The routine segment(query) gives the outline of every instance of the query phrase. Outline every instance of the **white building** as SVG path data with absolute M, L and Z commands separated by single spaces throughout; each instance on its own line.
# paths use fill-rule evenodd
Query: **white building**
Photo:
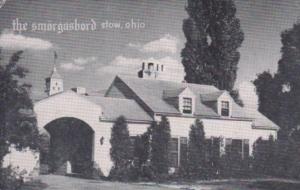
M 268 139 L 270 135 L 277 137 L 278 126 L 259 113 L 254 114 L 246 112 L 243 108 L 236 104 L 227 91 L 222 91 L 213 86 L 175 82 L 159 80 L 159 76 L 164 70 L 163 65 L 150 64 L 150 66 L 143 65 L 143 69 L 139 73 L 139 78 L 116 76 L 106 93 L 105 96 L 89 96 L 85 89 L 81 87 L 71 90 L 63 91 L 63 81 L 55 68 L 50 78 L 46 79 L 46 85 L 49 96 L 46 98 L 35 103 L 34 109 L 37 116 L 38 126 L 41 132 L 50 135 L 52 146 L 57 149 L 64 146 L 64 152 L 72 145 L 66 145 L 65 137 L 69 142 L 82 141 L 87 155 L 85 159 L 89 159 L 94 162 L 94 166 L 99 168 L 104 175 L 108 175 L 112 166 L 110 155 L 110 146 L 111 128 L 116 118 L 122 115 L 127 119 L 129 131 L 131 136 L 143 134 L 147 129 L 151 122 L 160 120 L 161 116 L 167 116 L 171 129 L 172 143 L 175 148 L 171 150 L 171 158 L 172 163 L 171 167 L 178 167 L 180 164 L 180 152 L 186 144 L 191 124 L 194 124 L 196 117 L 203 122 L 206 138 L 211 139 L 220 138 L 219 146 L 220 154 L 224 154 L 226 148 L 236 146 L 242 157 L 247 156 L 252 153 L 252 144 L 260 137 Z M 71 118 L 82 126 L 82 133 L 88 134 L 88 139 L 80 140 L 81 136 L 73 136 L 71 140 L 72 129 L 79 130 L 75 123 L 64 132 L 57 132 L 59 122 L 63 122 L 64 118 Z M 62 167 L 55 168 L 63 173 L 67 170 L 65 166 L 71 162 L 73 172 L 77 172 L 79 162 L 80 158 L 70 156 L 76 154 L 70 154 L 64 158 L 60 158 Z M 35 168 L 42 167 L 38 163 Z

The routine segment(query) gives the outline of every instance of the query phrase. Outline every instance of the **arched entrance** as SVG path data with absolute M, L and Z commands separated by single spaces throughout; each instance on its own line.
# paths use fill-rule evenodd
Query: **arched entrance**
M 79 174 L 86 174 L 92 168 L 93 162 L 93 145 L 94 131 L 88 124 L 81 120 L 76 118 L 70 117 L 65 117 L 56 119 L 47 124 L 44 128 L 46 129 L 49 134 L 50 139 L 49 146 L 47 153 L 41 154 L 41 162 L 45 162 L 48 166 L 50 173 L 64 175 L 68 173 Z

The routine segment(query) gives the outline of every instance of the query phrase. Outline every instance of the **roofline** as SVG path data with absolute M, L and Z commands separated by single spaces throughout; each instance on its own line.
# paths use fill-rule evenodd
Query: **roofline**
M 137 104 L 141 106 L 145 111 L 149 116 L 150 114 L 150 116 L 155 114 L 154 110 L 147 104 L 146 103 L 143 99 L 139 97 L 137 93 L 124 81 L 121 77 L 117 75 L 114 80 L 114 81 L 118 78 L 121 82 L 125 84 L 128 89 L 130 89 L 130 90 L 142 103 L 143 104 L 147 107 L 146 110 L 143 106 L 143 105 L 140 105 L 140 103 L 136 100 L 134 99 Z M 150 111 L 151 113 L 148 112 Z
M 138 120 L 130 119 L 126 119 L 127 122 L 135 123 L 150 124 L 155 120 L 153 120 L 149 121 L 151 120 Z M 104 122 L 115 122 L 116 120 L 117 119 L 107 118 L 101 118 L 101 120 L 99 121 Z
M 253 125 L 252 127 L 253 129 L 262 130 L 272 130 L 279 131 L 280 129 L 280 127 L 272 126 L 271 127 L 265 126 L 257 126 Z
M 155 115 L 163 115 L 167 116 L 182 117 L 191 118 L 195 118 L 195 119 L 200 117 L 201 118 L 206 119 L 210 119 L 227 120 L 244 121 L 252 121 L 255 119 L 251 118 L 245 118 L 233 117 L 227 118 L 216 116 L 200 115 L 190 115 L 192 116 L 187 115 L 183 115 L 179 113 L 173 113 L 159 112 L 155 112 Z

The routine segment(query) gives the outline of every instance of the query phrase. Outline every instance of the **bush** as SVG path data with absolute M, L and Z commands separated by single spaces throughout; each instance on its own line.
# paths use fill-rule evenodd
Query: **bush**
M 188 154 L 187 165 L 187 169 L 186 167 L 187 174 L 189 178 L 207 178 L 208 176 L 208 172 L 207 174 L 208 169 L 206 157 L 205 137 L 205 133 L 203 128 L 203 124 L 197 119 L 193 125 L 192 124 L 191 129 L 189 135 L 188 151 L 187 156 Z
M 122 116 L 118 117 L 120 118 L 117 118 L 112 128 L 110 143 L 111 143 L 110 155 L 114 165 L 113 166 L 110 172 L 110 178 L 114 180 L 125 181 L 131 180 L 128 174 L 132 169 L 132 160 L 133 158 L 132 151 L 129 151 L 131 147 L 131 143 L 126 119 Z
M 15 190 L 20 189 L 20 188 L 23 183 L 23 179 L 20 177 L 18 177 L 17 173 L 10 167 L 6 167 L 8 168 L 0 168 L 0 189 L 3 190 Z
M 168 157 L 169 151 L 169 143 L 171 138 L 170 131 L 170 127 L 168 119 L 164 116 L 162 116 L 161 121 L 158 125 L 156 122 L 153 122 L 151 126 L 149 131 L 151 131 L 151 140 L 150 145 L 151 143 L 150 162 L 150 168 L 152 169 L 154 176 L 152 177 L 157 180 L 161 180 L 168 176 L 169 166 L 169 161 Z

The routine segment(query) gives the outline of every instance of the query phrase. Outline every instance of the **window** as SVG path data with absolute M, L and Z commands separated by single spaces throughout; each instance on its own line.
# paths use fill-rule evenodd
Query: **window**
M 187 154 L 188 142 L 187 137 L 180 137 L 180 148 L 179 146 L 180 153 L 179 157 L 180 165 L 184 165 L 183 166 L 187 164 Z
M 133 155 L 135 150 L 135 145 L 137 138 L 137 136 L 130 136 L 130 146 L 128 151 Z
M 227 101 L 222 101 L 221 104 L 221 115 L 224 116 L 229 116 L 229 102 Z
M 249 140 L 247 139 L 226 139 L 225 143 L 226 145 L 225 149 L 226 151 L 226 155 L 228 155 L 232 157 L 237 157 L 243 159 L 248 158 L 249 156 Z
M 171 138 L 169 146 L 169 157 L 170 167 L 174 167 L 177 168 L 178 166 L 178 138 Z
M 183 98 L 183 113 L 190 114 L 192 113 L 192 98 Z

